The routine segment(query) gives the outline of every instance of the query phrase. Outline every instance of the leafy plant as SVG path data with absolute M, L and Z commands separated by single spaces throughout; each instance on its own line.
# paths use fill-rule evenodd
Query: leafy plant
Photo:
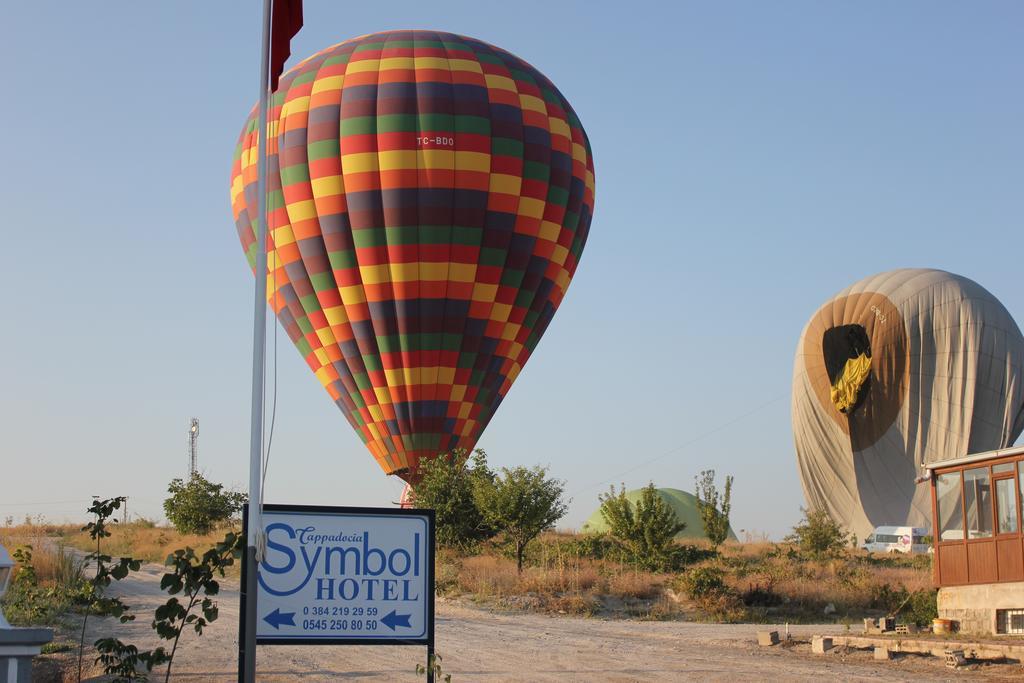
M 182 593 L 183 600 L 173 597 L 156 609 L 151 625 L 161 638 L 173 642 L 169 653 L 163 647 L 142 651 L 136 646 L 112 637 L 97 639 L 94 644 L 98 654 L 95 661 L 103 666 L 105 674 L 112 675 L 115 682 L 145 680 L 156 665 L 167 664 L 165 681 L 169 680 L 177 645 L 184 630 L 191 627 L 200 636 L 206 626 L 218 618 L 218 608 L 212 597 L 219 592 L 218 576 L 223 577 L 226 569 L 241 555 L 242 541 L 238 535 L 229 532 L 223 540 L 200 556 L 190 547 L 176 551 L 167 558 L 166 565 L 171 569 L 161 578 L 161 589 L 175 596 Z M 96 575 L 90 582 L 91 591 L 86 606 L 79 645 L 78 678 L 82 678 L 82 662 L 86 624 L 90 613 L 106 614 L 118 617 L 122 623 L 136 619 L 120 599 L 104 597 L 103 593 L 113 580 L 120 580 L 141 567 L 141 561 L 128 557 L 119 558 L 116 562 L 101 552 L 101 540 L 110 536 L 107 521 L 126 499 L 119 497 L 106 500 L 95 500 L 89 510 L 97 519 L 83 528 L 96 542 L 96 550 L 86 558 L 96 564 Z M 199 614 L 192 612 L 198 604 Z
M 162 646 L 150 651 L 139 651 L 136 645 L 124 643 L 118 639 L 110 637 L 96 640 L 94 646 L 99 654 L 95 661 L 103 665 L 104 673 L 113 676 L 113 682 L 118 683 L 125 681 L 148 681 L 148 674 L 154 667 L 167 661 L 166 654 Z
M 517 572 L 522 573 L 524 551 L 528 543 L 542 532 L 553 527 L 555 523 L 565 515 L 568 506 L 563 502 L 564 484 L 561 480 L 548 478 L 546 470 L 540 467 L 527 468 L 521 466 L 510 469 L 502 468 L 501 474 L 492 479 L 481 477 L 474 481 L 473 498 L 487 525 L 501 532 L 504 543 L 514 551 L 517 562 Z
M 680 521 L 672 508 L 658 493 L 653 483 L 649 483 L 642 491 L 635 505 L 627 498 L 624 484 L 619 492 L 612 486 L 608 494 L 600 495 L 600 513 L 609 526 L 612 537 L 631 553 L 635 563 L 640 567 L 654 571 L 662 571 L 671 567 L 675 535 L 687 527 L 685 522 Z
M 800 523 L 793 527 L 793 533 L 787 536 L 785 540 L 797 543 L 801 550 L 817 558 L 825 556 L 839 556 L 848 545 L 848 535 L 839 524 L 834 521 L 826 510 L 808 510 L 802 508 L 804 516 Z
M 724 492 L 720 495 L 714 481 L 716 470 L 710 469 L 701 472 L 695 479 L 695 494 L 705 534 L 715 549 L 728 538 L 729 530 L 729 517 L 731 509 L 731 491 L 733 480 L 732 475 L 725 478 Z
M 927 626 L 931 624 L 934 619 L 938 618 L 937 603 L 937 590 L 933 589 L 921 589 L 910 594 L 905 613 L 906 618 L 920 626 Z
M 714 618 L 729 622 L 733 622 L 747 617 L 739 596 L 724 582 L 724 571 L 716 567 L 705 566 L 691 569 L 684 573 L 680 579 L 681 588 L 703 611 Z
M 209 481 L 196 471 L 187 482 L 179 478 L 172 480 L 167 491 L 172 495 L 164 501 L 163 506 L 167 519 L 182 533 L 206 534 L 210 532 L 217 524 L 232 519 L 247 502 L 247 494 L 226 490 L 223 485 Z
M 112 556 L 101 554 L 101 539 L 111 536 L 106 522 L 125 501 L 125 496 L 103 500 L 94 500 L 88 511 L 97 517 L 83 528 L 96 543 L 96 550 L 86 555 L 86 562 L 95 564 L 95 575 L 90 581 L 91 593 L 85 606 L 79 644 L 78 667 L 78 679 L 82 679 L 85 634 L 89 615 L 94 611 L 98 613 L 118 617 L 123 624 L 136 618 L 128 612 L 128 607 L 120 599 L 105 597 L 103 593 L 112 580 L 120 580 L 127 576 L 130 571 L 137 571 L 141 565 L 141 561 L 123 557 L 114 564 Z
M 167 668 L 165 680 L 169 680 L 172 664 L 181 634 L 187 628 L 193 629 L 197 635 L 202 635 L 203 629 L 219 617 L 218 607 L 211 597 L 219 594 L 219 583 L 216 578 L 225 576 L 225 569 L 241 556 L 243 545 L 241 536 L 229 532 L 222 541 L 198 557 L 191 547 L 177 550 L 167 558 L 166 564 L 172 569 L 161 578 L 160 588 L 173 596 L 181 593 L 183 600 L 173 597 L 155 610 L 155 618 L 152 625 L 160 637 L 173 643 L 169 654 L 166 658 Z M 198 604 L 200 614 L 192 612 Z
M 465 549 L 494 536 L 495 532 L 486 522 L 475 501 L 473 491 L 475 482 L 492 480 L 493 475 L 488 467 L 486 453 L 481 449 L 476 449 L 471 456 L 464 450 L 459 449 L 427 461 L 421 461 L 419 467 L 420 480 L 413 486 L 413 499 L 416 506 L 435 510 L 436 540 L 440 546 Z
M 724 574 L 722 570 L 715 567 L 696 567 L 686 572 L 682 577 L 682 586 L 691 599 L 699 601 L 708 597 L 720 595 L 728 592 L 728 588 L 723 579 Z
M 3 601 L 4 614 L 14 626 L 26 626 L 40 624 L 52 624 L 65 612 L 75 605 L 85 603 L 91 592 L 89 584 L 83 579 L 83 564 L 59 545 L 55 551 L 43 550 L 56 556 L 48 559 L 51 571 L 45 582 L 39 578 L 35 564 L 33 545 L 24 545 L 14 549 L 12 556 L 16 563 L 16 568 Z
M 450 683 L 452 679 L 451 673 L 447 674 L 443 672 L 441 664 L 442 659 L 441 655 L 435 652 L 428 657 L 428 663 L 426 667 L 421 663 L 416 664 L 415 672 L 418 676 L 427 674 L 428 670 L 432 670 L 435 679 L 440 678 L 446 683 Z

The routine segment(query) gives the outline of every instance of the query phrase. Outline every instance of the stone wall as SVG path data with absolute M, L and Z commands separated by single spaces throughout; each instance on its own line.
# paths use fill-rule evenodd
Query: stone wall
M 958 586 L 940 588 L 937 601 L 939 618 L 954 620 L 958 629 L 963 633 L 984 634 L 996 634 L 996 611 L 1002 609 L 1024 609 L 1024 582 L 1005 583 Z

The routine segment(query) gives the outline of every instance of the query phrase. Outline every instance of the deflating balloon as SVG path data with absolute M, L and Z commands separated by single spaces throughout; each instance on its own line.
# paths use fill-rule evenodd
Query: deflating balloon
M 395 31 L 360 37 L 331 47 L 305 60 L 282 77 L 271 106 L 268 130 L 268 302 L 308 364 L 385 472 L 414 481 L 418 461 L 458 448 L 470 451 L 533 351 L 564 296 L 587 239 L 594 202 L 593 162 L 588 139 L 573 109 L 550 81 L 527 63 L 502 50 L 468 37 L 425 31 Z M 244 126 L 234 157 L 231 187 L 233 212 L 243 247 L 254 268 L 257 195 L 256 110 Z
M 924 464 L 1012 445 L 1024 427 L 1024 337 L 1007 311 L 990 293 L 971 280 L 939 270 L 903 269 L 872 276 L 852 285 L 824 304 L 805 326 L 797 349 L 794 372 L 792 416 L 799 471 L 808 506 L 828 511 L 836 521 L 863 538 L 879 525 L 931 526 L 930 488 L 914 484 Z

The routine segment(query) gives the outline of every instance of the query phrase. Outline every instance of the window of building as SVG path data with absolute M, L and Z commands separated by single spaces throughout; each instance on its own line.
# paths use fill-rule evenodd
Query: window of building
M 991 489 L 989 470 L 987 467 L 964 470 L 964 498 L 966 514 L 967 539 L 986 538 L 991 537 L 993 531 Z
M 939 518 L 940 536 L 940 541 L 962 540 L 964 536 L 963 525 L 963 512 L 961 496 L 961 473 L 957 471 L 938 475 L 936 482 L 936 494 Z
M 1004 478 L 995 480 L 996 494 L 996 509 L 998 529 L 998 533 L 1002 534 L 1009 533 L 1016 533 L 1018 528 L 1017 507 L 1017 482 L 1015 478 Z
M 1007 609 L 996 611 L 996 631 L 998 634 L 1019 635 L 1024 635 L 1024 609 Z

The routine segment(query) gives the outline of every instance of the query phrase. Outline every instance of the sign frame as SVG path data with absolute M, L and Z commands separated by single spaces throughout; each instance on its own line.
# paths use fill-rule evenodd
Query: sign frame
M 273 504 L 263 504 L 262 509 L 268 512 L 346 516 L 351 517 L 370 516 L 427 518 L 428 536 L 425 586 L 427 591 L 426 602 L 426 631 L 424 636 L 414 638 L 330 637 L 304 638 L 300 637 L 279 638 L 256 635 L 256 645 L 406 645 L 427 646 L 428 660 L 433 655 L 435 639 L 435 609 L 436 539 L 435 510 L 425 508 L 409 508 L 403 509 L 371 507 Z M 244 638 L 245 616 L 245 604 L 243 600 L 240 611 L 240 639 Z M 248 506 L 243 513 L 243 537 L 247 534 L 249 521 Z M 247 566 L 243 564 L 241 586 L 247 585 Z

